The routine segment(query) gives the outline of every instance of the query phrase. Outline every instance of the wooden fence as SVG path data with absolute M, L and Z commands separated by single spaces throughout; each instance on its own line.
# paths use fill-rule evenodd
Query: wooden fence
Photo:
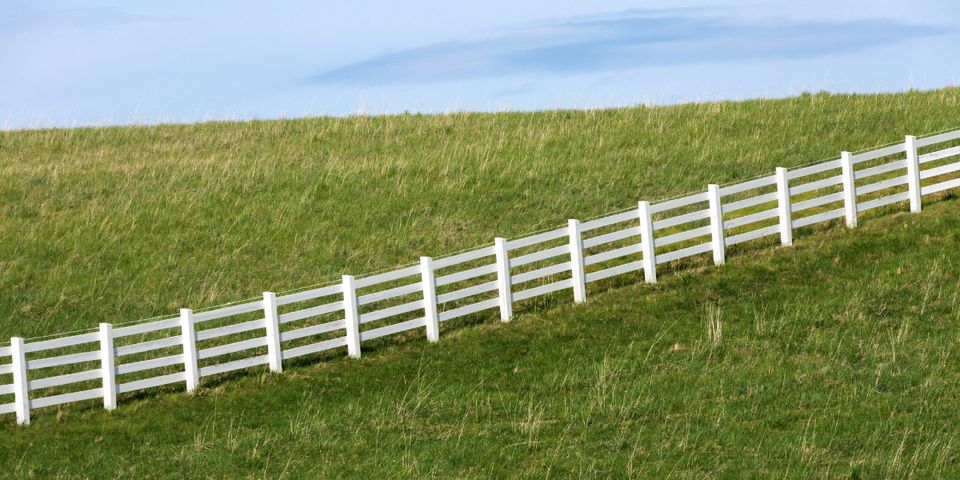
M 343 348 L 350 357 L 360 357 L 363 342 L 403 332 L 423 330 L 429 342 L 439 341 L 441 323 L 486 310 L 498 309 L 501 321 L 510 321 L 515 304 L 555 292 L 571 291 L 574 303 L 585 301 L 589 283 L 642 270 L 646 282 L 656 282 L 658 265 L 708 253 L 716 265 L 724 262 L 728 247 L 774 235 L 786 246 L 792 243 L 794 230 L 841 217 L 852 228 L 863 211 L 903 202 L 914 212 L 921 212 L 923 196 L 960 186 L 960 161 L 943 161 L 960 154 L 959 130 L 920 138 L 909 136 L 901 143 L 858 153 L 842 152 L 840 158 L 792 169 L 777 168 L 774 174 L 731 185 L 708 185 L 705 191 L 656 203 L 643 201 L 624 211 L 586 221 L 571 220 L 563 227 L 515 239 L 496 238 L 492 245 L 441 258 L 421 257 L 419 263 L 378 274 L 358 277 L 344 275 L 338 283 L 283 295 L 268 292 L 252 301 L 201 311 L 182 309 L 177 316 L 123 325 L 99 324 L 99 328 L 85 333 L 31 340 L 15 337 L 0 352 L 0 403 L 0 413 L 15 413 L 18 424 L 29 424 L 32 410 L 100 398 L 105 408 L 116 409 L 119 395 L 165 385 L 184 384 L 187 391 L 195 390 L 203 378 L 262 365 L 277 373 L 292 359 Z

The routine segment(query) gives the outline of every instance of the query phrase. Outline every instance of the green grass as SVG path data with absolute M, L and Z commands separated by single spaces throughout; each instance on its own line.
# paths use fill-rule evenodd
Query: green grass
M 149 127 L 0 132 L 0 239 L 0 337 L 41 335 L 174 313 L 181 307 L 199 308 L 333 280 L 345 273 L 361 274 L 489 243 L 496 236 L 512 236 L 629 207 L 641 199 L 651 200 L 703 189 L 708 182 L 724 183 L 771 172 L 775 166 L 791 166 L 899 140 L 908 131 L 918 135 L 960 126 L 960 88 L 875 96 L 811 95 L 789 99 L 590 111 L 345 118 Z
M 953 478 L 959 475 L 960 365 L 958 359 L 960 202 L 953 200 L 930 204 L 922 215 L 901 214 L 870 220 L 853 232 L 840 228 L 799 238 L 796 246 L 732 257 L 728 265 L 664 277 L 658 285 L 635 284 L 593 295 L 586 304 L 521 316 L 512 323 L 443 330 L 439 345 L 420 341 L 384 347 L 355 362 L 341 358 L 295 367 L 282 375 L 256 373 L 203 389 L 198 398 L 172 393 L 128 401 L 111 414 L 97 408 L 71 407 L 56 415 L 40 415 L 29 428 L 4 427 L 0 462 L 12 476 L 249 477 L 411 477 L 460 478 L 626 477 Z M 723 336 L 711 342 L 708 323 L 719 316 Z
M 443 326 L 439 345 L 421 340 L 375 343 L 360 361 L 332 356 L 291 366 L 283 376 L 256 372 L 206 384 L 196 399 L 171 390 L 125 398 L 112 414 L 91 403 L 38 412 L 31 427 L 1 426 L 0 463 L 11 477 L 467 477 L 777 477 L 800 478 L 957 477 L 960 473 L 958 433 L 960 282 L 960 201 L 928 202 L 922 214 L 867 215 L 859 229 L 804 230 L 792 248 L 769 248 L 732 256 L 723 268 L 701 267 L 663 276 L 656 286 L 629 279 L 592 288 L 587 304 L 527 310 L 509 325 L 489 320 L 469 327 Z M 173 312 L 179 306 L 204 306 L 409 262 L 421 253 L 435 255 L 489 242 L 494 235 L 509 236 L 629 206 L 641 198 L 657 199 L 814 160 L 895 140 L 908 131 L 920 135 L 960 125 L 960 89 L 877 96 L 805 96 L 793 99 L 599 111 L 330 119 L 133 128 L 0 133 L 0 235 L 13 241 L 0 242 L 0 335 L 35 335 Z

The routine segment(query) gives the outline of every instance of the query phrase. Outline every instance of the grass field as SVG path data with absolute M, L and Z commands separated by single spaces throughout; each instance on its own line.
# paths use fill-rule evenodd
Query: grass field
M 256 296 L 265 290 L 282 291 L 416 261 L 419 255 L 436 256 L 492 242 L 494 236 L 512 236 L 634 205 L 639 198 L 652 200 L 773 171 L 773 167 L 796 165 L 899 140 L 905 132 L 930 133 L 960 125 L 960 88 L 929 92 L 874 96 L 813 95 L 789 99 L 592 111 L 346 118 L 150 127 L 0 132 L 0 238 L 0 339 L 15 335 L 29 337 L 174 313 L 181 307 L 199 308 Z
M 593 296 L 586 304 L 521 316 L 513 322 L 444 331 L 440 344 L 428 345 L 423 341 L 383 347 L 355 362 L 340 358 L 293 368 L 282 375 L 254 374 L 205 388 L 197 398 L 171 393 L 128 401 L 112 414 L 96 408 L 71 407 L 56 415 L 40 415 L 29 428 L 4 427 L 0 463 L 12 477 L 237 477 L 268 478 L 373 477 L 493 478 L 600 477 L 954 478 L 959 475 L 960 373 L 958 332 L 960 284 L 960 202 L 952 200 L 929 205 L 921 215 L 899 214 L 867 221 L 855 233 L 842 228 L 800 237 L 796 245 L 732 258 L 727 266 L 663 278 L 659 284 L 626 286 Z M 711 336 L 710 324 L 720 324 L 720 334 Z
M 29 428 L 1 427 L 0 462 L 12 476 L 296 477 L 337 476 L 396 477 L 612 476 L 955 477 L 960 473 L 956 400 L 960 395 L 958 364 L 960 201 L 930 203 L 923 214 L 870 218 L 854 233 L 841 228 L 799 236 L 796 247 L 764 250 L 731 258 L 728 266 L 666 276 L 655 286 L 629 283 L 591 294 L 588 304 L 529 312 L 508 325 L 494 323 L 443 331 L 441 343 L 382 344 L 357 362 L 338 358 L 295 366 L 282 376 L 255 373 L 205 387 L 198 399 L 171 393 L 126 400 L 114 413 L 80 406 L 38 416 Z M 639 198 L 656 199 L 797 164 L 896 140 L 905 132 L 928 133 L 960 125 L 960 89 L 877 96 L 805 96 L 793 99 L 599 111 L 326 119 L 205 125 L 0 133 L 0 235 L 11 240 L 0 243 L 0 336 L 29 336 L 170 313 L 180 306 L 204 306 L 325 281 L 344 273 L 361 273 L 489 242 L 494 235 L 513 235 L 629 206 Z

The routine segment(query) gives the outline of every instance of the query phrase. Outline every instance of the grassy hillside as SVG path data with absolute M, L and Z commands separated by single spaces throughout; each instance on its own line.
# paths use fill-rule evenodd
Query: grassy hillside
M 733 257 L 725 267 L 663 277 L 657 285 L 635 284 L 595 295 L 585 304 L 520 317 L 510 324 L 493 323 L 445 332 L 439 344 L 416 342 L 389 346 L 354 362 L 342 358 L 293 368 L 282 375 L 254 374 L 205 388 L 197 399 L 181 394 L 149 395 L 109 413 L 97 408 L 71 407 L 56 415 L 40 415 L 28 428 L 2 427 L 0 463 L 12 477 L 333 478 L 677 477 L 840 478 L 956 478 L 960 473 L 960 408 L 960 345 L 957 326 L 960 319 L 960 201 L 930 203 L 921 215 L 902 213 L 866 221 L 855 232 L 840 228 L 798 238 L 796 246 Z M 710 323 L 720 323 L 721 335 L 710 338 Z
M 813 95 L 789 99 L 592 111 L 345 118 L 149 127 L 0 132 L 0 334 L 0 338 L 39 335 L 174 313 L 181 307 L 197 308 L 257 296 L 264 290 L 282 291 L 415 261 L 419 254 L 435 256 L 491 242 L 494 236 L 511 236 L 631 206 L 639 199 L 655 199 L 772 171 L 775 166 L 790 166 L 898 140 L 905 132 L 928 133 L 960 125 L 960 88 L 936 91 L 874 96 Z
M 323 361 L 292 364 L 282 376 L 256 372 L 205 383 L 196 399 L 169 389 L 128 398 L 112 413 L 82 404 L 40 413 L 28 428 L 0 424 L 0 473 L 16 477 L 462 477 L 778 477 L 797 478 L 956 477 L 960 472 L 958 437 L 960 279 L 960 203 L 949 195 L 917 215 L 871 211 L 855 232 L 841 227 L 803 231 L 793 248 L 767 248 L 731 257 L 724 268 L 705 267 L 663 276 L 657 285 L 618 281 L 592 290 L 586 304 L 528 311 L 507 326 L 492 321 L 467 328 L 443 328 L 441 341 L 374 342 L 359 361 L 332 354 Z M 638 198 L 660 198 L 854 150 L 960 125 L 960 89 L 877 96 L 805 96 L 793 99 L 599 111 L 360 118 L 0 133 L 0 254 L 0 336 L 41 334 L 141 318 L 322 282 L 344 273 L 362 273 L 489 242 L 496 235 L 514 235 L 632 205 Z

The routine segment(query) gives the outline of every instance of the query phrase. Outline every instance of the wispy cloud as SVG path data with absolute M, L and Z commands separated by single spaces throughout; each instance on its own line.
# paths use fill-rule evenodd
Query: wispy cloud
M 949 30 L 939 27 L 907 24 L 886 20 L 865 20 L 836 22 L 775 20 L 740 22 L 718 16 L 696 16 L 690 9 L 645 11 L 633 10 L 613 14 L 573 18 L 557 22 L 534 24 L 495 32 L 483 37 L 435 44 L 390 53 L 323 72 L 309 79 L 311 83 L 333 84 L 372 85 L 457 80 L 521 74 L 572 74 L 680 64 L 766 59 L 808 58 L 855 51 L 917 37 L 942 34 Z

